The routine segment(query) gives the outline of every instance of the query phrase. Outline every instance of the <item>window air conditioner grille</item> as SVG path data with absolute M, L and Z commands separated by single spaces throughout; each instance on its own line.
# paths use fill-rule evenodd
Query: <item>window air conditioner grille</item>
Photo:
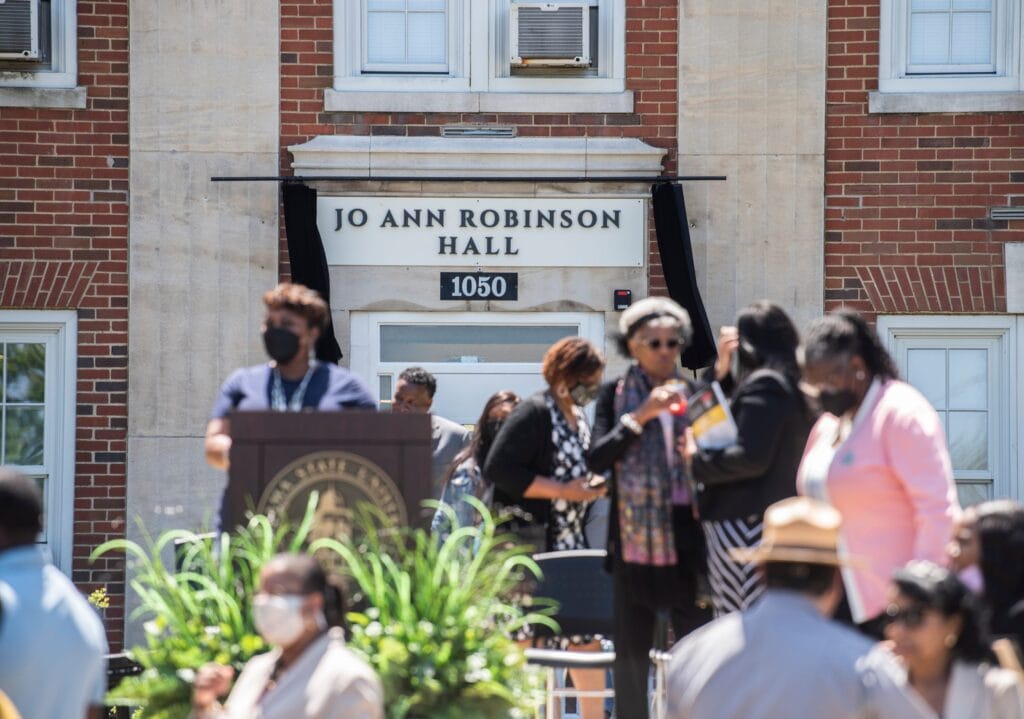
M 539 3 L 513 2 L 511 6 L 510 40 L 511 44 L 511 64 L 518 67 L 531 66 L 552 66 L 587 67 L 591 65 L 590 50 L 590 6 L 585 4 Z
M 0 59 L 37 59 L 39 55 L 38 28 L 38 14 L 39 4 L 38 0 L 0 0 Z
M 534 7 L 522 7 L 519 12 L 519 53 L 521 57 L 540 58 L 559 58 L 579 56 L 583 54 L 583 19 L 584 7 L 564 7 L 554 11 L 547 11 Z

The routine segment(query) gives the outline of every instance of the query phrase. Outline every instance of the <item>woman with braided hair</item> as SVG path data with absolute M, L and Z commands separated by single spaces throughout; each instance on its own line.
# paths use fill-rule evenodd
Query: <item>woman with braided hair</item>
M 843 550 L 862 559 L 863 566 L 843 570 L 846 599 L 836 617 L 859 626 L 863 632 L 880 638 L 888 583 L 893 573 L 913 559 L 944 563 L 944 549 L 960 512 L 942 420 L 920 392 L 899 379 L 895 364 L 872 328 L 858 313 L 840 310 L 814 322 L 805 336 L 804 374 L 807 390 L 816 397 L 823 413 L 811 431 L 797 477 L 799 492 L 829 503 L 841 512 Z

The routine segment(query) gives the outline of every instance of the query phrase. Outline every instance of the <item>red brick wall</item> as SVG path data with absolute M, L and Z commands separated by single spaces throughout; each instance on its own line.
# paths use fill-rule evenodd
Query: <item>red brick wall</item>
M 1007 223 L 988 220 L 988 207 L 1024 204 L 1024 113 L 890 115 L 868 114 L 868 92 L 878 89 L 879 0 L 829 0 L 828 40 L 825 253 L 825 309 L 846 305 L 867 313 L 989 313 L 1006 311 L 1003 242 L 1024 240 L 1024 222 Z
M 112 600 L 105 614 L 112 649 L 120 648 L 122 640 L 124 593 L 123 560 L 110 559 L 91 564 L 87 556 L 101 541 L 124 536 L 126 508 L 127 360 L 128 302 L 128 0 L 114 0 L 101 4 L 78 2 L 78 43 L 79 84 L 87 88 L 88 106 L 83 110 L 0 108 L 0 309 L 75 309 L 78 317 L 78 386 L 75 447 L 74 550 L 73 579 L 84 592 L 105 586 Z
M 291 157 L 286 147 L 305 142 L 317 135 L 368 135 L 439 136 L 443 125 L 463 123 L 513 125 L 519 137 L 634 137 L 669 151 L 663 161 L 667 174 L 676 173 L 677 127 L 677 60 L 678 0 L 626 0 L 626 87 L 634 92 L 634 113 L 552 114 L 526 112 L 495 114 L 459 113 L 333 113 L 324 111 L 323 89 L 331 86 L 333 79 L 333 29 L 332 0 L 282 0 L 281 9 L 281 174 L 290 174 Z M 653 220 L 649 241 L 652 291 L 666 291 L 653 234 Z M 287 276 L 287 254 L 282 242 L 280 263 L 282 276 Z

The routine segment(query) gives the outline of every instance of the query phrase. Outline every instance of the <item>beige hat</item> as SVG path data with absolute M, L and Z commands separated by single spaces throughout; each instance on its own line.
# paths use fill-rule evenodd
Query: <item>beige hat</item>
M 731 555 L 736 561 L 760 563 L 769 562 L 796 562 L 839 566 L 853 563 L 837 554 L 841 516 L 839 512 L 829 505 L 807 497 L 795 497 L 776 502 L 767 508 L 764 517 L 762 540 L 758 547 L 729 550 Z

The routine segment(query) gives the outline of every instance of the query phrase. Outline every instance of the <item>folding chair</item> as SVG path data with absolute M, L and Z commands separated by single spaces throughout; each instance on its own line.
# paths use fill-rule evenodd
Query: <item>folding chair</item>
M 537 582 L 533 592 L 535 596 L 553 599 L 559 604 L 554 618 L 561 628 L 560 636 L 599 634 L 611 639 L 613 624 L 613 602 L 611 577 L 604 570 L 606 552 L 602 550 L 572 550 L 538 554 L 533 557 L 542 570 L 542 578 Z M 594 669 L 607 671 L 613 667 L 615 656 L 614 651 L 584 652 L 529 648 L 525 650 L 527 662 L 547 669 L 545 709 L 545 719 L 554 718 L 558 702 L 565 697 L 613 697 L 615 692 L 609 688 L 598 691 L 584 691 L 565 687 L 558 679 L 559 673 L 569 669 Z M 546 626 L 534 625 L 534 640 L 554 634 Z

